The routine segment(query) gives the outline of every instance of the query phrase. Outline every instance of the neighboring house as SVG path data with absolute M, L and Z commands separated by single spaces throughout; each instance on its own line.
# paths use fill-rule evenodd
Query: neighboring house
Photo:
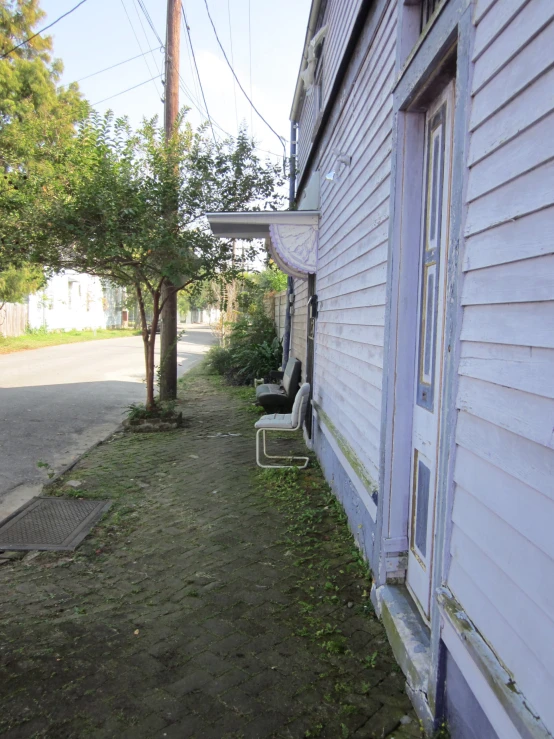
M 45 328 L 49 330 L 57 330 L 115 328 L 122 326 L 122 314 L 125 295 L 123 289 L 109 284 L 97 277 L 66 271 L 51 278 L 44 289 L 29 297 L 29 325 L 31 329 Z
M 290 213 L 209 214 L 213 232 L 227 237 L 264 237 L 276 261 L 294 280 L 291 353 L 304 360 L 304 375 L 313 385 L 313 413 L 304 430 L 334 490 L 343 503 L 353 531 L 374 572 L 372 597 L 406 677 L 407 690 L 427 727 L 446 717 L 454 739 L 548 737 L 554 734 L 554 6 L 553 0 L 313 0 L 292 115 L 298 169 L 294 192 L 299 210 Z
M 221 312 L 216 306 L 208 306 L 201 309 L 193 308 L 186 313 L 179 313 L 179 322 L 182 324 L 215 324 L 220 320 Z

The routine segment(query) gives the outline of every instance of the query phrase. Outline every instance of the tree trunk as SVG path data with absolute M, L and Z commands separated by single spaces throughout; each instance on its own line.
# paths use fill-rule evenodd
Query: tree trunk
M 162 311 L 162 321 L 160 343 L 160 399 L 165 400 L 174 400 L 177 396 L 177 326 L 178 322 L 177 313 L 177 294 L 172 285 L 164 283 L 162 290 L 162 297 L 165 304 Z
M 156 330 L 159 318 L 159 293 L 154 293 L 154 310 L 151 331 L 149 332 L 142 290 L 139 283 L 135 283 L 137 299 L 139 306 L 143 341 L 145 356 L 146 384 L 146 409 L 151 410 L 155 407 L 154 388 L 154 369 L 155 371 L 154 357 Z
M 155 363 L 155 347 L 156 335 L 160 314 L 160 291 L 155 291 L 153 295 L 153 313 L 150 333 L 148 347 L 147 370 L 147 400 L 146 405 L 148 410 L 152 410 L 155 406 L 154 389 Z

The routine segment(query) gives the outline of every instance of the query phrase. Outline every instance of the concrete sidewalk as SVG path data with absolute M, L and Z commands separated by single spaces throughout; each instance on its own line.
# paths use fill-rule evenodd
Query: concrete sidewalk
M 0 566 L 0 735 L 5 739 L 92 737 L 200 739 L 345 738 L 420 737 L 419 726 L 403 688 L 404 680 L 367 596 L 371 585 L 341 511 L 315 467 L 301 474 L 258 473 L 255 464 L 251 390 L 222 388 L 218 381 L 195 369 L 182 388 L 187 427 L 174 433 L 121 435 L 93 450 L 67 478 L 83 481 L 80 490 L 58 488 L 58 494 L 113 499 L 113 508 L 76 552 L 30 554 L 21 560 Z
M 112 433 L 121 423 L 130 404 L 145 402 L 143 341 L 141 336 L 125 337 L 48 347 L 0 356 L 0 447 L 2 454 L 0 469 L 0 521 L 40 492 L 50 473 L 58 473 L 93 445 Z M 198 363 L 215 340 L 209 325 L 190 325 L 177 345 L 179 376 Z M 158 358 L 160 341 L 158 336 L 155 353 Z

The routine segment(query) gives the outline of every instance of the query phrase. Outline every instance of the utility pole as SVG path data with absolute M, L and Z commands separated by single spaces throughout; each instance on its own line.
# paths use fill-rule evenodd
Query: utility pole
M 180 33 L 181 25 L 180 20 L 181 0 L 167 0 L 167 17 L 165 63 L 164 124 L 166 140 L 169 141 L 174 132 L 174 125 L 179 113 L 179 79 Z M 160 400 L 168 400 L 175 399 L 177 395 L 177 294 L 170 285 L 163 285 L 162 292 L 162 300 L 166 300 L 162 311 L 161 344 L 160 358 L 161 362 L 160 383 Z

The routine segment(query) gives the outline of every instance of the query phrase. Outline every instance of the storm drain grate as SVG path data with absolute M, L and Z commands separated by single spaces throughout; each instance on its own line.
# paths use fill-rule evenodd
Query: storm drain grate
M 101 516 L 111 506 L 111 501 L 76 500 L 51 497 L 39 497 L 31 500 L 6 519 L 0 527 L 0 550 L 42 550 L 46 551 L 63 550 L 73 550 L 78 546 Z

